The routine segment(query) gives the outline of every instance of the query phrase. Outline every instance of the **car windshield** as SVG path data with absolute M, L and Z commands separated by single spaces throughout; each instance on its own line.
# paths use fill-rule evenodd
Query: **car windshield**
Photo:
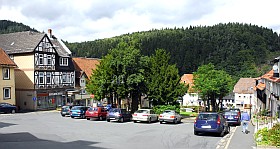
M 225 115 L 238 115 L 238 113 L 233 111 L 228 111 L 230 112 L 225 112 L 224 116 Z
M 72 110 L 79 110 L 83 108 L 81 107 L 76 107 L 78 106 L 74 107 L 73 106 Z
M 164 114 L 175 114 L 175 111 L 167 110 L 162 113 Z
M 231 109 L 228 111 L 239 112 L 239 109 Z
M 218 114 L 199 114 L 198 119 L 199 120 L 203 120 L 216 121 L 218 116 L 216 115 Z
M 134 113 L 149 113 L 149 111 L 147 110 L 139 110 Z
M 119 109 L 113 108 L 114 109 L 110 109 L 109 112 L 119 112 Z

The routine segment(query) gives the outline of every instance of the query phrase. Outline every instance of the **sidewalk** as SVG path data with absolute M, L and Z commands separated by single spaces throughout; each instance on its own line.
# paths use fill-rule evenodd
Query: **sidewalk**
M 249 132 L 248 134 L 244 134 L 242 131 L 242 126 L 236 126 L 236 130 L 231 139 L 227 149 L 253 149 L 257 148 L 257 146 L 255 140 L 254 141 L 255 126 L 254 126 L 250 123 L 248 128 Z

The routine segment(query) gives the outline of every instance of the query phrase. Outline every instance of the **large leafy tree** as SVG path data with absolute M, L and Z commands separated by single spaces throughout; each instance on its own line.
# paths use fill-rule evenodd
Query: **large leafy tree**
M 197 71 L 198 72 L 194 72 L 194 87 L 193 87 L 199 94 L 202 98 L 205 104 L 207 101 L 208 108 L 209 106 L 211 101 L 212 111 L 217 111 L 218 109 L 218 105 L 222 103 L 221 102 L 222 98 L 228 94 L 233 88 L 233 80 L 229 74 L 222 70 L 216 70 L 213 64 L 209 63 L 210 64 L 200 66 Z M 219 103 L 217 105 L 216 100 L 219 99 Z
M 138 101 L 140 97 L 141 92 L 145 90 L 144 81 L 145 68 L 147 68 L 147 57 L 142 56 L 139 49 L 138 49 L 133 45 L 137 45 L 133 42 L 129 44 L 124 42 L 120 42 L 116 48 L 110 50 L 109 54 L 104 57 L 101 61 L 100 66 L 98 66 L 96 70 L 95 69 L 87 87 L 89 92 L 93 93 L 97 95 L 98 99 L 101 99 L 107 96 L 111 97 L 112 101 L 112 93 L 116 98 L 118 105 L 121 99 L 127 98 L 130 96 L 132 99 L 132 104 L 131 111 L 135 111 L 138 107 Z
M 187 92 L 187 87 L 182 84 L 180 84 L 180 77 L 178 74 L 178 70 L 175 65 L 171 65 L 169 64 L 170 58 L 170 54 L 166 52 L 166 51 L 162 49 L 157 49 L 159 50 L 156 50 L 155 54 L 150 57 L 149 72 L 146 80 L 147 92 L 148 99 L 152 102 L 153 105 L 162 105 L 175 104 L 178 99 L 178 97 L 183 95 L 183 94 Z

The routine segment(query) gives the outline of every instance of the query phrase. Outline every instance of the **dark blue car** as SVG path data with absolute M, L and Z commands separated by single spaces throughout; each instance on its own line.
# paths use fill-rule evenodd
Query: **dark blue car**
M 70 117 L 73 118 L 77 117 L 81 118 L 85 118 L 85 114 L 88 108 L 89 107 L 83 106 L 75 106 L 71 108 L 70 113 Z
M 200 112 L 195 120 L 194 125 L 194 134 L 197 135 L 200 133 L 215 133 L 221 135 L 219 136 L 224 136 L 225 133 L 229 133 L 229 131 L 230 129 L 226 120 L 222 114 L 215 112 Z
M 132 117 L 131 113 L 125 109 L 115 108 L 111 108 L 107 113 L 107 114 L 106 118 L 107 122 L 113 121 L 111 120 L 122 122 L 126 121 L 130 121 Z
M 225 119 L 226 119 L 229 125 L 236 125 L 240 126 L 241 123 L 239 113 L 234 111 L 228 111 L 224 112 Z
M 0 113 L 12 113 L 12 114 L 16 112 L 17 108 L 17 107 L 11 104 L 7 103 L 0 103 Z

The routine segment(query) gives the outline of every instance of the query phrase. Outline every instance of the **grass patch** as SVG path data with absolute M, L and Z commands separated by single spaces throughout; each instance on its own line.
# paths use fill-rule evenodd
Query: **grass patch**
M 194 112 L 185 112 L 181 111 L 180 113 L 182 116 L 191 117 L 195 117 L 199 114 L 198 113 Z

